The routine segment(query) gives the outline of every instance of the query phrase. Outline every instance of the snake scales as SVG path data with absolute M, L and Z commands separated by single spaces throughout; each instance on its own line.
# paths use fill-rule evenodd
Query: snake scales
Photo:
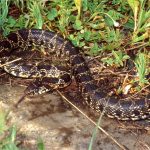
M 69 85 L 71 81 L 71 73 L 74 77 L 79 86 L 79 89 L 86 103 L 92 108 L 97 111 L 103 111 L 107 116 L 112 118 L 116 118 L 120 120 L 138 120 L 143 119 L 150 118 L 150 94 L 143 98 L 135 99 L 136 98 L 128 99 L 119 99 L 114 96 L 108 97 L 102 92 L 100 87 L 97 86 L 83 57 L 78 48 L 74 47 L 71 43 L 55 33 L 49 31 L 34 29 L 29 30 L 27 29 L 22 29 L 14 33 L 10 33 L 6 38 L 0 41 L 0 50 L 1 60 L 6 57 L 10 57 L 13 53 L 22 51 L 22 54 L 18 53 L 23 58 L 26 52 L 27 52 L 29 47 L 33 45 L 37 47 L 43 47 L 47 49 L 48 53 L 52 53 L 58 57 L 66 56 L 66 61 L 71 71 L 69 72 L 64 69 L 65 68 L 60 66 L 56 67 L 48 64 L 39 65 L 39 66 L 35 63 L 34 67 L 30 64 L 23 64 L 26 62 L 20 61 L 20 63 L 15 62 L 2 68 L 9 73 L 16 76 L 25 77 L 30 77 L 35 78 L 38 76 L 37 84 L 33 84 L 28 87 L 28 90 L 32 90 L 38 93 L 41 89 L 41 93 L 46 92 L 49 87 L 55 89 L 63 87 Z M 34 89 L 41 87 L 37 91 Z

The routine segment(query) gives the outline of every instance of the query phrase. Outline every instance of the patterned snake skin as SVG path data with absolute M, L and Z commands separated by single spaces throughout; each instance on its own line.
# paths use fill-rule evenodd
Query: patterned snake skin
M 55 33 L 49 31 L 43 30 L 34 29 L 30 30 L 26 29 L 22 29 L 14 33 L 9 34 L 6 38 L 0 41 L 0 53 L 1 59 L 5 58 L 10 57 L 13 52 L 22 51 L 22 53 L 29 50 L 27 49 L 33 45 L 37 47 L 43 47 L 48 49 L 48 53 L 52 53 L 58 57 L 65 56 L 66 60 L 63 60 L 68 63 L 71 70 L 71 72 L 65 71 L 63 67 L 56 67 L 52 65 L 44 65 L 39 67 L 35 65 L 35 68 L 30 64 L 24 64 L 24 62 L 17 63 L 13 63 L 2 68 L 7 72 L 13 75 L 27 78 L 30 77 L 36 78 L 38 76 L 39 78 L 44 77 L 46 78 L 40 79 L 39 86 L 44 86 L 45 89 L 47 89 L 45 85 L 47 82 L 47 84 L 54 81 L 53 85 L 57 84 L 57 86 L 50 86 L 56 90 L 60 86 L 64 87 L 70 84 L 71 74 L 74 76 L 76 81 L 79 86 L 79 89 L 86 103 L 92 108 L 97 111 L 103 111 L 107 116 L 112 118 L 116 118 L 120 120 L 138 120 L 143 119 L 150 118 L 150 94 L 143 98 L 119 99 L 114 96 L 109 97 L 101 91 L 101 87 L 97 86 L 83 57 L 78 48 L 74 47 L 71 43 Z M 23 53 L 21 57 L 24 57 Z M 44 75 L 43 74 L 44 71 Z

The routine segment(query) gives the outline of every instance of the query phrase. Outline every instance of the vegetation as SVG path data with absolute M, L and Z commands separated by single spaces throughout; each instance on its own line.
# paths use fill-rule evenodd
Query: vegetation
M 111 66 L 115 68 L 119 67 L 123 68 L 125 63 L 132 58 L 135 65 L 133 69 L 137 72 L 136 77 L 131 79 L 130 83 L 138 83 L 137 88 L 139 90 L 148 84 L 149 84 L 149 80 L 145 78 L 150 72 L 150 51 L 148 50 L 150 47 L 150 7 L 149 0 L 111 0 L 113 1 L 105 0 L 62 0 L 44 1 L 38 0 L 15 0 L 17 1 L 9 0 L 0 0 L 0 28 L 4 36 L 8 35 L 9 32 L 14 31 L 18 29 L 25 28 L 32 28 L 45 29 L 54 31 L 58 32 L 65 37 L 72 41 L 72 43 L 76 46 L 83 48 L 85 54 L 92 56 L 103 56 L 99 60 L 107 66 Z M 8 142 L 2 142 L 0 144 L 1 149 L 4 143 L 9 143 L 13 146 L 12 142 L 14 142 L 16 131 L 14 127 L 10 131 L 10 135 L 4 140 Z M 4 128 L 1 132 L 6 128 Z
M 58 0 L 50 1 L 30 0 L 26 1 L 20 0 L 12 1 L 14 0 L 1 0 L 0 5 L 0 28 L 2 29 L 4 37 L 10 32 L 18 29 L 25 28 L 35 28 L 52 30 L 58 32 L 66 37 L 71 40 L 74 45 L 85 49 L 85 53 L 95 56 L 98 55 L 105 54 L 101 61 L 105 64 L 111 66 L 123 67 L 124 63 L 130 58 L 130 51 L 131 53 L 135 52 L 135 58 L 138 59 L 138 57 L 145 68 L 141 68 L 145 71 L 141 71 L 138 66 L 136 60 L 135 63 L 136 69 L 138 73 L 139 77 L 138 81 L 141 86 L 141 82 L 147 83 L 145 77 L 149 72 L 149 54 L 148 50 L 150 43 L 150 6 L 147 0 L 129 0 L 125 1 L 121 0 L 115 0 L 111 1 L 105 0 L 101 1 L 97 0 L 90 1 L 84 0 L 78 0 L 70 1 L 66 0 L 62 1 Z M 14 8 L 14 5 L 17 11 L 16 15 L 11 8 Z M 141 53 L 144 55 L 144 59 L 140 59 Z
M 20 142 L 16 140 L 16 138 L 17 130 L 15 125 L 11 126 L 11 127 L 7 125 L 8 117 L 7 118 L 8 114 L 9 113 L 7 113 L 3 110 L 4 109 L 0 107 L 0 150 L 18 150 L 20 149 L 16 146 L 20 143 L 17 142 Z M 37 149 L 40 150 L 45 150 L 44 144 L 42 140 L 40 138 L 37 142 Z
M 9 128 L 6 123 L 7 117 L 7 115 L 5 111 L 1 108 L 0 109 L 0 149 L 3 150 L 18 150 L 18 147 L 17 149 L 15 140 L 16 136 L 16 130 L 15 126 Z

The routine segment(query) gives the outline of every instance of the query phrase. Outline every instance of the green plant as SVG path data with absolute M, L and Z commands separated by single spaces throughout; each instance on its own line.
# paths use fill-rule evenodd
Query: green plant
M 22 28 L 35 28 L 52 30 L 57 32 L 61 32 L 61 34 L 70 39 L 74 45 L 80 47 L 80 48 L 84 47 L 84 53 L 94 56 L 104 54 L 100 56 L 103 57 L 101 60 L 108 65 L 115 67 L 123 67 L 125 61 L 130 58 L 126 53 L 126 48 L 133 48 L 130 41 L 132 36 L 132 44 L 142 43 L 144 46 L 139 50 L 144 50 L 144 53 L 139 53 L 135 61 L 135 65 L 138 72 L 139 81 L 138 79 L 140 87 L 144 86 L 148 81 L 145 76 L 150 72 L 149 64 L 150 65 L 149 59 L 150 54 L 146 54 L 148 50 L 146 46 L 150 45 L 150 7 L 149 0 L 111 0 L 113 1 L 105 0 L 95 0 L 91 1 L 85 0 L 76 0 L 72 1 L 64 0 L 63 1 L 59 0 L 46 1 L 46 0 L 40 1 L 42 0 L 0 0 L 0 29 L 2 29 L 5 36 L 10 32 Z M 9 128 L 6 124 L 6 116 L 2 113 L 0 108 L 0 132 L 4 137 L 0 142 L 0 149 L 5 150 L 14 150 L 18 149 L 15 144 L 16 131 L 16 127 Z M 8 15 L 8 12 L 10 4 L 15 4 L 21 11 L 21 15 L 17 19 L 12 17 Z M 39 140 L 37 146 L 39 150 L 44 150 L 45 148 L 42 140 Z M 89 150 L 92 146 L 94 139 L 95 133 L 94 131 Z M 9 132 L 9 136 L 5 136 L 5 132 Z M 137 82 L 132 79 L 133 83 Z
M 134 43 L 145 40 L 145 39 L 149 39 L 150 35 L 150 5 L 146 4 L 147 1 L 147 4 L 149 0 L 148 1 L 146 0 L 128 0 L 128 2 L 129 4 L 132 9 L 134 16 L 134 30 L 132 38 L 133 42 Z
M 136 60 L 135 61 L 135 65 L 138 72 L 139 80 L 139 85 L 142 86 L 146 83 L 148 82 L 148 81 L 145 76 L 146 76 L 147 71 L 146 67 L 147 69 L 147 62 L 146 55 L 143 53 L 139 53 L 139 54 Z
M 0 143 L 0 149 L 3 150 L 18 150 L 18 148 L 17 148 L 15 140 L 16 136 L 16 127 L 14 126 L 10 128 L 6 125 L 7 115 L 7 114 L 1 107 L 0 109 L 0 140 L 1 138 Z
M 45 150 L 45 147 L 43 142 L 42 139 L 38 139 L 38 141 L 37 146 L 38 150 Z
M 3 150 L 19 150 L 16 145 L 15 139 L 16 137 L 16 128 L 14 125 L 13 127 L 9 129 L 9 135 L 3 139 L 0 143 L 0 149 Z
M 7 115 L 9 115 L 2 109 L 4 108 L 0 108 L 0 150 L 19 150 L 18 146 L 17 145 L 16 139 L 17 131 L 16 126 L 13 125 L 12 127 L 8 127 L 7 122 L 6 124 L 7 119 Z M 40 138 L 37 142 L 37 149 L 40 150 L 45 150 L 45 147 L 43 142 Z
M 37 1 L 29 0 L 27 3 L 27 8 L 29 9 L 29 13 L 28 17 L 30 18 L 29 21 L 33 22 L 29 24 L 33 24 L 34 23 L 35 24 L 35 28 L 42 29 L 43 24 L 42 11 L 44 7 L 44 2 L 43 1 L 35 0 Z
M 25 3 L 27 3 L 23 0 L 14 0 L 16 1 L 12 0 L 8 0 L 13 3 L 23 11 L 24 7 L 25 7 Z
M 118 67 L 122 66 L 123 68 L 123 62 L 128 59 L 129 59 L 129 56 L 125 54 L 121 51 L 114 51 L 113 49 L 112 53 L 113 55 L 112 56 L 114 57 L 107 58 L 107 57 L 102 59 L 103 62 L 109 64 L 110 65 L 114 65 Z
M 6 116 L 7 116 L 3 109 L 0 107 L 0 135 L 7 129 L 6 122 Z
M 0 28 L 2 28 L 4 24 L 7 20 L 8 11 L 9 3 L 8 5 L 8 0 L 1 0 L 0 3 Z

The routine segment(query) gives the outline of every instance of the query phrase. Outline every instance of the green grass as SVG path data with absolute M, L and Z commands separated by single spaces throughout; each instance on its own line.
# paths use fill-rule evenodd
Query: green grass
M 7 123 L 8 117 L 7 119 L 8 113 L 7 113 L 2 109 L 4 108 L 0 108 L 0 150 L 22 150 L 17 146 L 18 144 L 16 139 L 17 131 L 16 127 L 15 125 L 11 126 L 7 125 Z M 40 150 L 45 150 L 44 144 L 42 140 L 40 138 L 37 142 L 37 149 Z
M 135 65 L 138 72 L 139 79 L 139 83 L 142 88 L 144 84 L 147 83 L 148 83 L 148 81 L 145 77 L 148 71 L 148 67 L 147 64 L 149 63 L 146 62 L 148 58 L 145 57 L 147 56 L 143 53 L 139 53 L 139 54 L 136 60 L 135 61 Z
M 146 0 L 139 0 L 141 1 L 135 0 L 128 0 L 128 2 L 130 6 L 132 9 L 134 16 L 134 30 L 132 38 L 133 42 L 137 42 L 147 39 L 149 39 L 150 35 L 149 33 L 150 27 L 150 8 L 145 5 L 148 5 L 148 1 L 146 4 Z
M 15 126 L 9 127 L 7 125 L 7 114 L 1 107 L 0 112 L 0 149 L 3 150 L 18 150 L 18 149 L 16 145 L 15 139 L 16 137 L 16 128 Z
M 56 0 L 52 1 L 30 0 L 25 1 L 23 0 L 0 0 L 0 30 L 1 28 L 5 37 L 9 32 L 14 31 L 18 29 L 25 28 L 32 28 L 45 29 L 52 30 L 58 32 L 64 36 L 71 40 L 74 45 L 82 48 L 85 54 L 92 56 L 102 56 L 100 60 L 103 64 L 107 66 L 118 67 L 124 67 L 125 62 L 130 59 L 129 51 L 134 53 L 134 62 L 135 66 L 134 68 L 137 72 L 137 78 L 132 80 L 133 83 L 136 82 L 139 84 L 140 89 L 150 83 L 145 77 L 150 73 L 149 65 L 150 67 L 150 53 L 148 50 L 148 46 L 150 46 L 150 5 L 148 0 L 111 0 L 113 1 L 106 0 L 100 1 L 102 0 L 73 0 Z M 10 143 L 13 147 L 16 132 L 16 128 L 12 128 L 8 137 L 8 142 L 6 137 L 7 144 Z M 19 8 L 20 14 L 17 18 L 12 17 L 14 16 L 9 15 L 8 10 L 12 10 L 11 9 L 12 4 Z M 5 128 L 5 123 L 2 117 L 2 123 L 0 123 L 0 128 Z M 41 147 L 41 150 L 45 148 L 40 142 L 39 147 Z

